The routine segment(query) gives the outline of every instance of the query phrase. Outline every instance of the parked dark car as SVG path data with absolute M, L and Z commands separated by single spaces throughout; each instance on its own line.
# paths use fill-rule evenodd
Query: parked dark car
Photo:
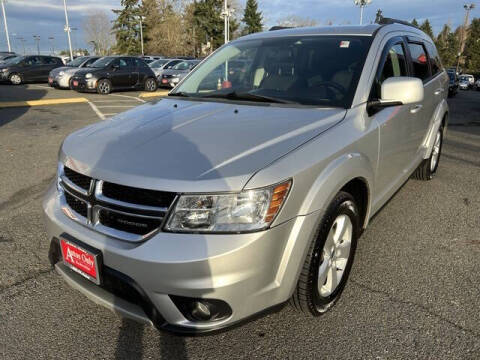
M 82 56 L 76 58 L 68 63 L 64 66 L 57 68 L 53 69 L 50 73 L 48 79 L 49 85 L 56 88 L 64 88 L 68 89 L 71 85 L 70 82 L 72 77 L 80 68 L 84 68 L 88 67 L 100 58 L 99 56 Z
M 459 81 L 458 77 L 455 72 L 449 71 L 448 70 L 449 81 L 448 96 L 451 97 L 455 96 L 458 92 L 459 85 Z
M 9 59 L 0 65 L 1 80 L 10 82 L 15 85 L 17 85 L 25 82 L 34 81 L 45 82 L 48 80 L 48 76 L 51 70 L 64 65 L 60 58 L 51 56 L 33 55 L 35 56 L 19 56 Z
M 155 75 L 150 67 L 141 59 L 137 57 L 127 56 L 107 56 L 96 61 L 87 68 L 81 69 L 77 71 L 71 80 L 71 88 L 78 91 L 97 92 L 100 94 L 109 94 L 112 90 L 129 89 L 143 89 L 147 91 L 155 91 L 157 88 L 157 83 Z
M 172 88 L 176 86 L 201 60 L 187 60 L 178 63 L 170 69 L 163 70 L 162 77 L 160 83 L 161 87 L 167 87 Z

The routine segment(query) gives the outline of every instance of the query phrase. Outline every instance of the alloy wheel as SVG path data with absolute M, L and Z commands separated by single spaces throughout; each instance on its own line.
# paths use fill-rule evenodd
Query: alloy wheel
M 19 85 L 21 82 L 22 81 L 20 75 L 16 74 L 13 74 L 10 78 L 11 83 L 15 85 Z
M 106 82 L 101 82 L 98 86 L 100 93 L 104 94 L 108 94 L 110 91 L 110 87 L 108 83 Z
M 147 91 L 154 91 L 155 89 L 155 83 L 153 79 L 147 79 L 146 82 L 146 87 Z
M 331 227 L 324 245 L 322 253 L 322 260 L 319 267 L 317 286 L 320 296 L 325 297 L 330 296 L 336 289 L 340 283 L 348 263 L 352 241 L 353 231 L 353 227 L 352 222 L 349 216 L 342 214 L 336 218 Z

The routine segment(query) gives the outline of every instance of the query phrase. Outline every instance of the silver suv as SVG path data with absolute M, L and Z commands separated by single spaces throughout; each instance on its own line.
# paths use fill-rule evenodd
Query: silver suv
M 60 149 L 57 181 L 49 188 L 43 203 L 50 240 L 49 260 L 69 284 L 96 302 L 124 316 L 170 331 L 185 333 L 207 332 L 233 325 L 267 309 L 290 300 L 294 307 L 315 317 L 325 312 L 339 299 L 351 269 L 358 239 L 371 218 L 410 176 L 427 181 L 436 173 L 447 122 L 448 79 L 431 39 L 415 27 L 388 21 L 380 25 L 285 29 L 250 35 L 226 44 L 200 64 L 164 100 L 146 104 L 76 132 L 66 138 Z

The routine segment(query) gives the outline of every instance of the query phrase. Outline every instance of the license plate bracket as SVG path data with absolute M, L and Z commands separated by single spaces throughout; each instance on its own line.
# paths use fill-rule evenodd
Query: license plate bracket
M 101 277 L 102 255 L 101 251 L 81 242 L 66 234 L 62 234 L 60 237 L 60 246 L 62 254 L 63 263 L 68 267 L 77 273 L 96 284 L 101 285 Z

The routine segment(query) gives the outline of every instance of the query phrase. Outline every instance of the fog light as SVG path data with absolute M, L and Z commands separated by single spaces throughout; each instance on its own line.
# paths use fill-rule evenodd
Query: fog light
M 169 296 L 185 318 L 190 321 L 195 322 L 208 322 L 219 321 L 228 318 L 232 313 L 230 306 L 224 301 L 216 299 L 209 299 L 191 298 L 171 295 Z

